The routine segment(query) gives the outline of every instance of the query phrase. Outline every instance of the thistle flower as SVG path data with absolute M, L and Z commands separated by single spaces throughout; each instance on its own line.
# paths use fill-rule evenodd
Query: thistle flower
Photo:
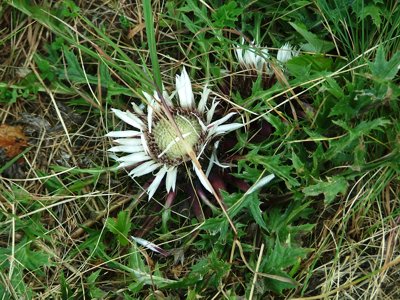
M 109 132 L 106 136 L 116 138 L 114 142 L 118 145 L 109 149 L 110 152 L 119 153 L 125 153 L 121 156 L 116 156 L 116 160 L 120 163 L 119 168 L 130 168 L 129 176 L 133 178 L 142 176 L 157 171 L 152 182 L 147 189 L 149 200 L 154 194 L 165 177 L 166 192 L 176 192 L 177 178 L 179 166 L 192 162 L 192 166 L 201 183 L 207 191 L 212 191 L 210 184 L 204 177 L 195 163 L 191 161 L 189 152 L 193 150 L 198 160 L 202 159 L 205 151 L 211 140 L 241 127 L 241 123 L 224 124 L 236 113 L 230 113 L 217 120 L 213 121 L 214 114 L 219 102 L 213 100 L 211 106 L 207 107 L 207 101 L 211 90 L 205 86 L 201 94 L 200 101 L 196 107 L 190 79 L 184 67 L 181 75 L 176 75 L 176 91 L 171 97 L 164 91 L 162 97 L 167 107 L 164 106 L 157 92 L 152 96 L 143 91 L 143 93 L 147 101 L 147 114 L 139 106 L 133 105 L 134 112 L 112 109 L 115 115 L 134 129 L 132 130 Z M 210 165 L 219 163 L 213 154 L 210 159 Z M 174 104 L 172 100 L 177 92 L 179 102 Z M 165 114 L 166 109 L 171 114 Z M 174 122 L 170 121 L 171 116 Z
M 235 54 L 237 59 L 241 66 L 247 68 L 254 69 L 258 72 L 266 71 L 267 73 L 271 73 L 271 70 L 269 66 L 269 54 L 268 49 L 262 49 L 257 52 L 257 48 L 260 48 L 256 46 L 251 46 L 247 49 L 243 49 L 242 47 L 237 47 L 235 50 Z M 245 43 L 242 39 L 242 45 Z
M 269 50 L 265 48 L 257 51 L 255 50 L 260 47 L 256 45 L 251 45 L 248 49 L 244 49 L 241 47 L 237 47 L 235 50 L 235 54 L 238 61 L 242 67 L 249 69 L 254 69 L 259 72 L 265 71 L 269 74 L 272 74 L 273 72 L 270 67 L 270 56 L 268 51 Z M 278 51 L 276 60 L 283 64 L 285 63 L 294 57 L 299 55 L 299 49 L 297 50 L 290 45 L 290 43 L 285 43 Z M 242 46 L 244 43 L 242 40 Z

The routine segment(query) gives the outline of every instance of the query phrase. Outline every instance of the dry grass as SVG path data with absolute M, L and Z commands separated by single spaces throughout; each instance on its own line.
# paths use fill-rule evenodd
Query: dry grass
M 320 229 L 315 236 L 313 247 L 316 251 L 307 263 L 311 270 L 306 267 L 303 274 L 309 282 L 305 297 L 297 299 L 399 299 L 399 273 L 400 253 L 398 248 L 399 238 L 400 219 L 398 214 L 399 208 L 399 187 L 397 179 L 393 179 L 386 169 L 380 169 L 373 173 L 368 173 L 355 183 L 347 197 L 332 216 L 328 217 L 328 213 L 324 214 L 320 221 Z M 317 260 L 321 262 L 314 265 Z
M 133 226 L 132 230 L 138 236 L 148 232 L 160 216 L 158 212 L 162 203 L 148 203 L 143 197 L 143 188 L 126 176 L 115 176 L 106 152 L 111 143 L 103 136 L 109 129 L 119 127 L 118 121 L 107 117 L 106 90 L 91 89 L 90 84 L 75 87 L 77 94 L 59 93 L 51 89 L 51 81 L 41 79 L 34 58 L 36 54 L 43 54 L 47 45 L 55 40 L 55 36 L 49 29 L 7 5 L 0 18 L 0 38 L 2 50 L 0 56 L 0 88 L 6 85 L 17 94 L 15 102 L 0 106 L 0 123 L 22 125 L 32 150 L 22 156 L 24 162 L 6 176 L 0 177 L 0 209 L 6 218 L 0 222 L 0 247 L 10 248 L 8 274 L 0 274 L 0 281 L 17 300 L 18 296 L 10 279 L 21 262 L 15 259 L 15 248 L 22 240 L 32 244 L 31 249 L 48 254 L 54 263 L 43 267 L 40 277 L 36 272 L 25 271 L 22 278 L 36 294 L 34 299 L 47 299 L 61 294 L 64 287 L 60 282 L 67 282 L 70 289 L 89 290 L 88 276 L 99 270 L 103 275 L 94 281 L 105 291 L 126 291 L 129 272 L 114 266 L 119 263 L 123 266 L 131 253 L 121 248 L 113 249 L 107 259 L 99 259 L 97 254 L 112 237 L 106 231 L 106 222 L 123 210 L 129 211 Z M 285 297 L 289 299 L 304 293 L 304 297 L 296 299 L 400 299 L 399 246 L 400 212 L 399 183 L 394 173 L 385 167 L 366 173 L 352 186 L 349 193 L 336 205 L 321 212 L 314 235 L 307 238 L 302 246 L 316 249 L 301 266 L 297 280 L 304 285 Z M 146 51 L 138 47 L 145 39 L 143 15 L 137 8 L 140 3 L 128 3 L 116 1 L 78 1 L 79 12 L 105 31 L 131 59 L 139 65 L 143 64 L 142 57 L 148 58 Z M 170 277 L 182 278 L 203 252 L 183 249 L 197 237 L 183 198 L 174 208 L 183 210 L 172 215 L 180 218 L 168 235 L 171 244 L 177 251 L 176 257 L 156 262 L 145 251 L 140 250 L 148 265 L 152 268 L 159 263 Z M 174 53 L 167 46 L 159 51 L 164 73 L 176 67 L 182 58 L 179 53 Z M 181 33 L 167 27 L 156 29 L 158 41 L 176 40 Z M 30 76 L 37 79 L 26 96 L 22 94 L 24 87 L 19 84 Z M 244 289 L 247 283 L 238 274 L 230 274 L 232 282 Z M 21 233 L 20 220 L 27 226 L 32 225 L 33 239 L 26 239 L 27 233 Z M 68 104 L 79 98 L 90 102 L 86 110 Z M 86 24 L 76 21 L 73 26 L 77 32 L 90 31 Z M 221 288 L 215 299 L 230 294 L 229 286 Z M 134 26 L 123 28 L 120 16 L 128 19 Z M 152 239 L 169 240 L 161 234 L 149 232 Z M 160 11 L 165 2 L 157 2 L 154 6 L 155 11 Z M 61 57 L 60 64 L 67 69 L 65 58 Z M 100 68 L 95 62 L 88 62 L 93 69 Z M 256 259 L 261 250 L 254 245 Z M 258 276 L 254 276 L 253 289 Z M 114 124 L 106 124 L 110 119 Z M 102 38 L 93 33 L 93 37 Z

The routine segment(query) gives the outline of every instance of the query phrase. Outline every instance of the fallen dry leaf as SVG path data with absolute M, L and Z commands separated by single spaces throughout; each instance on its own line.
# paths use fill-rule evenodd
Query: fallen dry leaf
M 28 145 L 28 139 L 24 134 L 21 126 L 12 126 L 4 124 L 0 126 L 0 161 L 4 162 L 14 157 L 22 152 Z

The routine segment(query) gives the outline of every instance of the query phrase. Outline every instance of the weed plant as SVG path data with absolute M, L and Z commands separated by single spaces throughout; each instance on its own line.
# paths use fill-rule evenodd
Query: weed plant
M 399 299 L 400 159 L 400 93 L 398 72 L 400 65 L 400 9 L 397 1 L 326 0 L 306 1 L 194 1 L 39 1 L 9 0 L 0 3 L 0 114 L 2 124 L 23 126 L 30 146 L 0 168 L 0 299 L 392 299 Z M 164 89 L 170 93 L 174 91 L 174 77 L 186 66 L 195 92 L 200 93 L 206 83 L 220 102 L 219 114 L 236 111 L 236 119 L 245 125 L 222 139 L 218 156 L 230 166 L 208 180 L 221 183 L 219 204 L 210 193 L 202 196 L 188 193 L 183 184 L 187 177 L 178 178 L 176 199 L 168 206 L 168 194 L 161 188 L 148 202 L 145 185 L 152 176 L 132 178 L 109 157 L 110 140 L 104 136 L 111 131 L 128 129 L 110 112 L 112 108 L 128 110 L 133 102 L 140 108 L 149 104 L 143 93 Z M 262 56 L 267 48 L 270 72 L 248 72 L 236 58 L 237 48 Z M 283 64 L 276 59 L 278 51 L 287 42 L 298 50 L 298 55 Z

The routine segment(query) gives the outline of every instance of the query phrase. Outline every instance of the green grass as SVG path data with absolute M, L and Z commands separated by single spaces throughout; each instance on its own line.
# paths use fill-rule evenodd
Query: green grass
M 0 104 L 1 124 L 21 125 L 30 141 L 29 147 L 15 158 L 0 159 L 0 299 L 117 299 L 363 299 L 399 299 L 399 232 L 400 208 L 399 193 L 400 132 L 399 77 L 400 9 L 395 1 L 385 5 L 382 1 L 331 1 L 187 1 L 147 1 L 131 4 L 114 1 L 66 1 L 50 5 L 44 0 L 35 5 L 27 1 L 3 1 L 0 5 Z M 187 68 L 197 98 L 206 83 L 212 90 L 208 107 L 215 96 L 221 102 L 217 113 L 237 112 L 235 119 L 247 125 L 227 136 L 219 154 L 221 162 L 228 162 L 220 197 L 226 210 L 222 210 L 213 195 L 206 194 L 207 199 L 193 201 L 187 178 L 179 178 L 177 198 L 171 204 L 163 187 L 148 201 L 144 189 L 150 177 L 131 179 L 107 154 L 112 142 L 103 135 L 126 127 L 110 112 L 110 108 L 129 109 L 132 104 L 148 105 L 142 93 L 165 88 L 170 94 L 174 89 L 174 77 Z M 248 43 L 268 48 L 274 75 L 257 75 L 242 69 L 233 53 L 243 40 Z M 282 68 L 276 58 L 278 49 L 287 42 L 301 48 L 300 55 L 292 59 Z M 251 194 L 243 191 L 271 173 L 276 178 Z M 133 240 L 132 236 L 150 241 L 163 249 L 160 254 Z

